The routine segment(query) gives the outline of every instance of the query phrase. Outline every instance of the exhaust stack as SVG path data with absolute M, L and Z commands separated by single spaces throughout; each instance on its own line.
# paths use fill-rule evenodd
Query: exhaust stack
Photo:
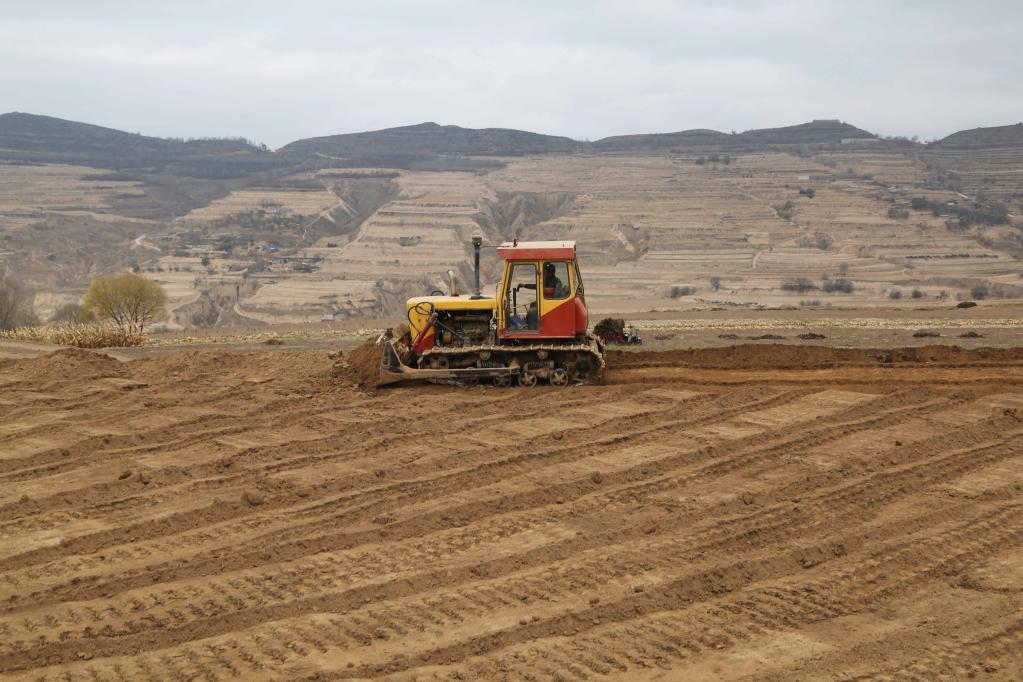
M 474 261 L 475 283 L 474 293 L 471 299 L 481 299 L 480 270 L 480 251 L 483 239 L 481 235 L 473 235 L 472 240 L 474 251 Z

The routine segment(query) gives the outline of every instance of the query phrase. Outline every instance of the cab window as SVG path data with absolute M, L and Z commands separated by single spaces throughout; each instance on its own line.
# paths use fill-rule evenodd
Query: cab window
M 574 262 L 574 273 L 576 285 L 576 298 L 585 301 L 584 288 L 578 264 L 578 262 Z
M 568 262 L 546 262 L 543 267 L 544 275 L 543 283 L 544 291 L 544 298 L 547 300 L 556 300 L 568 298 L 571 290 L 569 276 Z
M 505 303 L 506 317 L 506 327 L 510 332 L 523 331 L 534 331 L 539 329 L 539 316 L 537 298 L 537 266 L 533 263 L 515 263 L 512 267 Z

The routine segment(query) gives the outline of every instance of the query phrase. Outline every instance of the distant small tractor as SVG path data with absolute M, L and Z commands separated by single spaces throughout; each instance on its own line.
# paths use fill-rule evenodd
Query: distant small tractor
M 641 345 L 642 341 L 638 329 L 633 325 L 626 326 L 624 319 L 606 318 L 598 323 L 594 328 L 594 334 L 606 344 L 612 343 L 630 345 Z

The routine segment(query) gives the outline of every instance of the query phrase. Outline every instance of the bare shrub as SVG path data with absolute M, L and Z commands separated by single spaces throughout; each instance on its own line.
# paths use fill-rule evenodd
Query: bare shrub
M 810 279 L 803 277 L 797 277 L 799 278 L 789 279 L 784 281 L 781 286 L 781 290 L 793 292 L 804 293 L 808 291 L 819 289 Z
M 822 282 L 821 289 L 827 293 L 842 293 L 849 294 L 854 292 L 854 285 L 851 280 L 843 278 L 833 279 L 826 279 Z
M 805 248 L 816 248 L 825 251 L 830 249 L 833 244 L 833 239 L 829 234 L 821 232 L 813 232 L 799 238 L 797 242 L 798 246 Z
M 147 325 L 166 318 L 167 295 L 157 283 L 135 274 L 127 274 L 114 277 L 100 277 L 94 280 L 84 300 L 85 308 L 93 312 L 97 318 L 111 320 L 121 327 L 133 327 L 141 332 Z
M 95 316 L 92 312 L 87 310 L 80 303 L 68 303 L 56 309 L 49 319 L 50 324 L 77 324 L 94 321 Z
M 34 292 L 12 277 L 8 277 L 0 281 L 0 330 L 36 324 L 39 323 L 33 311 Z
M 671 286 L 671 299 L 678 299 L 686 295 L 692 295 L 697 292 L 696 288 L 692 286 Z
M 790 199 L 784 202 L 783 204 L 774 206 L 774 209 L 779 217 L 785 220 L 791 220 L 795 213 L 795 203 Z

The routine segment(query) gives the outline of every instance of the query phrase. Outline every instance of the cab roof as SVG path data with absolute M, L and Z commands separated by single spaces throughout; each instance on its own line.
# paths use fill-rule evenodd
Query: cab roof
M 506 242 L 497 247 L 498 255 L 505 260 L 574 260 L 576 256 L 576 241 L 517 241 Z

